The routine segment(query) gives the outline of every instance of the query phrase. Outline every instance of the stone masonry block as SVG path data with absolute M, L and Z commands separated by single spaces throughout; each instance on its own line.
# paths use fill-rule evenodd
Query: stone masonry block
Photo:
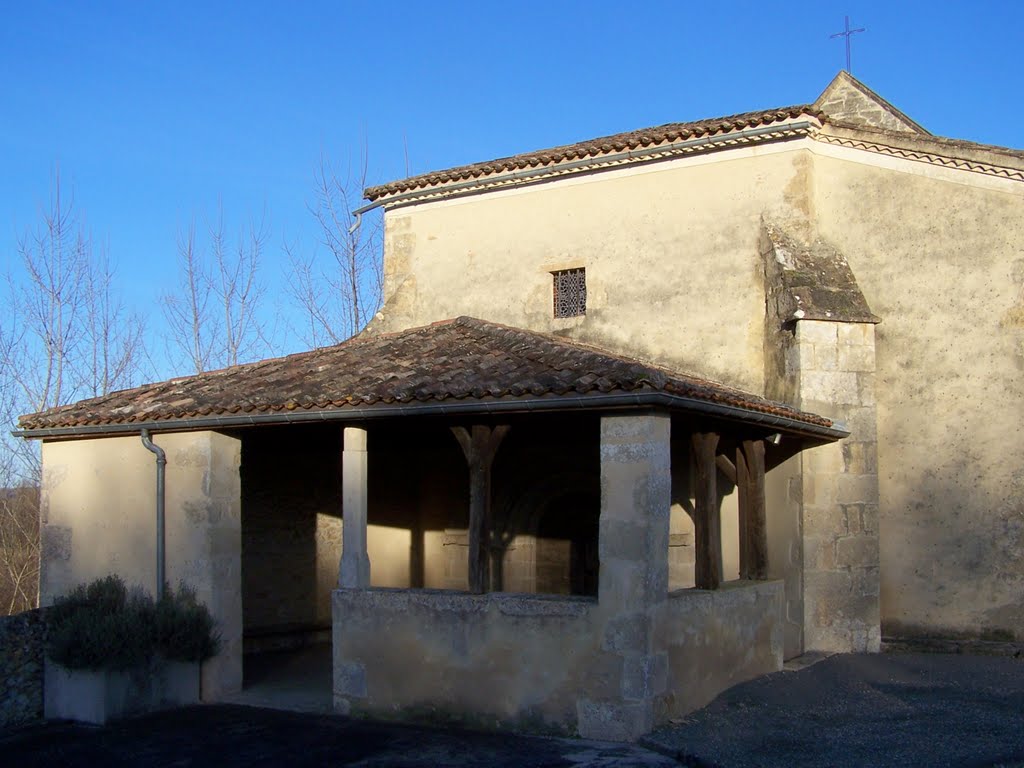
M 661 694 L 667 690 L 668 676 L 668 662 L 666 653 L 654 654 L 627 654 L 624 659 L 622 683 L 622 697 L 627 700 L 645 700 Z
M 635 608 L 644 606 L 651 594 L 649 588 L 648 569 L 644 563 L 631 560 L 622 560 L 615 558 L 601 559 L 599 575 L 599 603 L 615 612 L 624 610 L 631 606 Z M 667 550 L 664 556 L 667 562 Z
M 803 369 L 832 372 L 845 367 L 840 364 L 839 351 L 834 344 L 817 344 L 813 346 L 813 361 L 809 360 L 803 361 Z
M 857 376 L 858 389 L 861 405 L 866 406 L 875 407 L 877 400 L 876 396 L 875 377 L 874 373 L 863 372 L 859 372 Z
M 864 372 L 875 372 L 875 351 L 873 346 L 861 345 L 843 345 L 837 348 L 837 360 L 838 368 L 845 371 Z
M 841 444 L 834 443 L 806 450 L 802 455 L 806 469 L 817 475 L 826 474 L 838 474 L 844 470 L 844 465 Z
M 837 405 L 860 405 L 860 400 L 857 377 L 856 373 L 843 371 L 835 372 L 811 371 L 802 371 L 800 391 L 802 402 L 814 401 L 833 409 Z
M 870 323 L 837 323 L 837 340 L 842 345 L 868 346 L 873 349 L 875 344 L 874 333 L 874 325 Z
M 806 536 L 804 542 L 804 561 L 808 568 L 825 571 L 835 570 L 837 566 L 835 547 L 835 541 L 830 537 L 818 537 Z
M 614 519 L 601 518 L 600 523 L 599 548 L 599 556 L 601 561 L 612 558 L 625 560 L 642 561 L 648 556 L 648 526 Z
M 806 320 L 801 320 L 796 323 L 796 338 L 798 343 L 806 341 L 814 344 L 823 343 L 835 343 L 838 337 L 837 328 L 842 324 L 824 321 Z
M 340 695 L 349 697 L 362 698 L 367 698 L 367 683 L 364 664 L 357 662 L 339 662 L 335 659 L 334 670 L 334 692 L 336 697 Z
M 602 640 L 602 650 L 625 653 L 646 654 L 651 631 L 651 620 L 643 613 L 635 612 L 618 616 L 607 623 Z
M 842 474 L 837 479 L 837 500 L 843 503 L 861 502 L 875 504 L 878 500 L 878 477 L 874 474 Z
M 873 536 L 860 535 L 840 538 L 835 545 L 835 558 L 836 564 L 842 567 L 870 567 L 877 566 L 879 562 L 879 543 L 877 537 Z
M 660 442 L 669 440 L 670 430 L 670 418 L 663 414 L 645 414 L 634 416 L 606 416 L 601 419 L 601 442 Z
M 877 533 L 879 529 L 879 506 L 876 504 L 865 504 L 861 506 L 861 527 L 864 532 Z
M 874 406 L 846 408 L 841 417 L 851 435 L 850 439 L 858 441 L 873 442 L 877 439 L 877 421 L 876 410 Z
M 843 469 L 846 473 L 857 474 L 877 474 L 877 450 L 876 443 L 872 441 L 856 441 L 851 437 L 841 442 L 841 448 L 843 460 Z

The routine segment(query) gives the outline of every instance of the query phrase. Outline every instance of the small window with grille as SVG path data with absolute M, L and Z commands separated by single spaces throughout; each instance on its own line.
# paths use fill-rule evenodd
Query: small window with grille
M 584 267 L 553 272 L 553 305 L 555 318 L 566 318 L 585 315 L 587 294 L 585 272 Z

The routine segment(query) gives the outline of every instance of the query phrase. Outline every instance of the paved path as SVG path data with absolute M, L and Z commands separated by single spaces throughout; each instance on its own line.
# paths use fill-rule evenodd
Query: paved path
M 640 747 L 566 739 L 551 739 L 363 722 L 330 715 L 304 714 L 233 705 L 198 706 L 124 721 L 101 728 L 56 722 L 0 735 L 0 765 L 30 768 L 36 766 L 136 768 L 211 766 L 218 768 L 256 768 L 260 766 L 352 766 L 383 768 L 454 768 L 464 766 L 493 766 L 497 768 L 666 768 L 679 765 L 673 760 Z
M 836 655 L 800 671 L 776 673 L 733 688 L 679 724 L 659 730 L 642 742 L 679 758 L 684 765 L 710 768 L 783 767 L 787 768 L 917 766 L 963 768 L 998 766 L 1024 768 L 1024 659 L 936 654 Z

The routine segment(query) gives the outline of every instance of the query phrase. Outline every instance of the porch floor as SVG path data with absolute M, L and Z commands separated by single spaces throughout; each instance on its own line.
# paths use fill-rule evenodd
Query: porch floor
M 244 658 L 244 683 L 242 692 L 226 697 L 224 702 L 299 712 L 320 713 L 333 713 L 332 686 L 332 646 L 327 643 L 314 645 L 292 650 L 279 650 L 248 654 Z

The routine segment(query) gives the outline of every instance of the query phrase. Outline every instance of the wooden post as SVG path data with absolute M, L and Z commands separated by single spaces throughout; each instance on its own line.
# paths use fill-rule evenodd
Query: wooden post
M 763 440 L 744 440 L 737 450 L 737 470 L 742 459 L 745 466 L 745 476 L 743 484 L 737 483 L 740 489 L 741 578 L 763 580 L 767 578 L 767 543 L 765 485 L 765 446 Z
M 471 431 L 461 427 L 452 427 L 451 431 L 461 446 L 469 468 L 470 478 L 469 541 L 469 591 L 478 595 L 485 591 L 489 582 L 488 571 L 490 549 L 488 542 L 491 530 L 491 495 L 490 491 L 491 467 L 498 448 L 509 429 L 507 425 L 498 426 L 493 429 L 485 425 L 473 425 Z
M 715 433 L 692 433 L 691 440 L 696 468 L 695 507 L 695 517 L 694 521 L 696 550 L 695 585 L 698 589 L 717 589 L 721 582 L 723 566 L 722 561 L 721 526 L 717 494 L 716 451 L 720 436 Z
M 747 534 L 750 528 L 750 483 L 746 456 L 743 452 L 743 442 L 736 445 L 736 480 L 736 506 L 739 512 L 740 536 L 740 579 L 747 579 L 753 578 L 750 574 L 750 538 Z

